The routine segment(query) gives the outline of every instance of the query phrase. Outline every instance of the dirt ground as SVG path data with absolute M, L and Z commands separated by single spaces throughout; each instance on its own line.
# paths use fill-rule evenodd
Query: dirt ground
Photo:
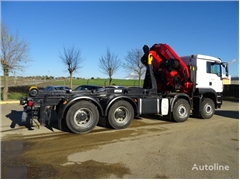
M 91 178 L 103 178 L 130 179 L 146 178 L 150 179 L 177 178 L 210 178 L 214 179 L 221 178 L 239 178 L 239 102 L 234 102 L 224 101 L 222 109 L 217 111 L 212 119 L 206 120 L 190 118 L 184 123 L 178 123 L 162 120 L 155 116 L 145 118 L 135 119 L 129 128 L 121 130 L 114 130 L 98 126 L 91 132 L 87 134 L 78 135 L 65 131 L 60 131 L 57 126 L 36 128 L 29 130 L 20 122 L 22 107 L 17 104 L 11 104 L 1 105 L 1 178 L 42 178 L 46 179 L 51 178 L 76 178 L 80 179 Z

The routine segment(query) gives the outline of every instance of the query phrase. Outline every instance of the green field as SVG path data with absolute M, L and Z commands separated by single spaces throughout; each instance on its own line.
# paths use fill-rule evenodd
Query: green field
M 88 79 L 90 80 L 84 79 L 73 79 L 73 83 L 72 84 L 74 90 L 77 86 L 82 85 L 90 84 L 92 85 L 107 86 L 109 85 L 109 80 L 107 79 Z M 134 80 L 118 79 L 113 79 L 111 84 L 114 85 L 130 87 L 131 86 L 138 86 L 138 80 Z M 59 80 L 54 81 L 52 80 L 50 81 L 38 84 L 37 83 L 37 87 L 42 88 L 48 85 L 61 85 L 70 86 L 70 82 L 69 80 L 65 80 L 57 81 Z M 141 80 L 141 82 L 140 86 L 144 85 L 143 84 L 143 80 Z

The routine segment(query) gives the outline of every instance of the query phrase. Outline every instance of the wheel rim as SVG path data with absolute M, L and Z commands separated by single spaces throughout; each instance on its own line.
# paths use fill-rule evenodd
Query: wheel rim
M 187 110 L 185 106 L 181 105 L 180 107 L 179 105 L 178 112 L 179 116 L 182 118 L 186 117 L 187 115 Z
M 91 121 L 93 118 L 93 114 L 91 110 L 87 108 L 82 108 L 78 110 L 77 110 L 74 115 L 74 122 L 77 126 L 81 127 L 85 127 L 89 125 L 89 123 L 90 125 L 92 121 Z
M 204 107 L 206 113 L 208 114 L 212 114 L 213 113 L 212 109 L 212 106 L 211 105 L 207 103 Z
M 114 121 L 116 121 L 118 123 L 123 123 L 121 124 L 127 123 L 127 118 L 129 114 L 129 110 L 125 107 L 123 106 L 121 106 L 117 108 L 114 112 Z

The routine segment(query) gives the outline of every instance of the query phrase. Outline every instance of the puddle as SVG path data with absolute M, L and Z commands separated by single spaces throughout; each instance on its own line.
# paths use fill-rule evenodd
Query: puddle
M 72 175 L 72 178 L 82 178 L 87 179 L 106 178 L 123 178 L 124 175 L 129 174 L 130 174 L 130 169 L 126 167 L 121 163 L 105 163 L 92 160 L 88 160 L 79 164 L 80 163 L 75 163 L 73 162 L 66 165 L 71 167 L 69 173 L 73 174 Z M 61 178 L 67 178 L 67 175 L 61 174 Z
M 174 122 L 169 121 L 165 121 L 157 120 L 159 121 L 155 120 L 149 120 L 149 122 L 146 122 L 145 120 L 145 122 L 141 120 L 134 120 L 130 126 L 128 127 L 135 127 L 133 128 L 140 127 L 144 127 L 158 125 L 168 124 L 172 124 Z
M 2 158 L 1 161 L 1 172 L 2 170 L 1 178 L 8 179 L 26 179 L 39 178 L 43 179 L 68 178 L 124 178 L 124 175 L 130 174 L 130 170 L 123 164 L 113 162 L 113 163 L 89 160 L 84 161 L 80 164 L 74 163 L 70 163 L 64 167 L 59 165 L 66 163 L 66 159 L 68 155 L 78 152 L 86 152 L 93 149 L 97 149 L 104 145 L 108 145 L 112 143 L 128 141 L 133 141 L 141 137 L 139 136 L 152 132 L 160 132 L 168 129 L 162 127 L 154 128 L 150 127 L 158 123 L 146 123 L 140 120 L 137 120 L 132 123 L 133 126 L 128 129 L 118 130 L 103 128 L 96 129 L 89 133 L 80 135 L 64 132 L 59 132 L 48 134 L 36 134 L 24 136 L 21 134 L 13 134 L 5 136 L 1 143 Z
M 5 141 L 1 142 L 1 148 L 2 156 L 4 153 L 13 154 L 20 154 L 22 152 L 23 148 L 23 142 L 21 141 L 16 140 L 14 141 L 9 141 L 11 142 Z
M 156 177 L 156 179 L 168 179 L 168 176 L 164 175 L 157 174 Z
M 22 164 L 20 156 L 23 151 L 24 145 L 22 141 L 20 140 L 13 140 L 11 141 L 2 141 L 1 144 L 1 178 L 14 179 L 25 178 L 29 177 L 27 176 L 28 172 L 28 168 L 20 165 Z
M 2 167 L 1 170 L 1 178 L 4 179 L 27 179 L 28 177 L 28 168 L 26 167 Z
M 17 139 L 13 139 L 9 141 L 2 141 L 1 144 L 1 179 L 26 179 L 37 178 L 46 177 L 53 178 L 52 174 L 53 175 L 55 171 L 53 167 L 51 165 L 47 164 L 41 165 L 43 164 L 38 164 L 37 159 L 37 163 L 35 163 L 30 160 L 28 160 L 24 154 L 25 152 L 28 153 L 32 151 L 34 151 L 30 148 L 34 145 L 32 144 L 34 143 L 28 142 L 22 139 L 16 140 Z M 40 157 L 36 154 L 36 158 Z M 17 138 L 14 135 L 13 138 Z

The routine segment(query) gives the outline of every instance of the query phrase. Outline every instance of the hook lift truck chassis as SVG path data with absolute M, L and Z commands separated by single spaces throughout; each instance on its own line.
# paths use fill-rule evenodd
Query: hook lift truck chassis
M 146 71 L 143 88 L 107 89 L 103 89 L 99 91 L 51 91 L 53 92 L 38 90 L 36 86 L 30 87 L 28 97 L 24 97 L 20 100 L 20 104 L 24 106 L 24 110 L 22 116 L 22 121 L 26 121 L 26 118 L 33 119 L 37 119 L 41 126 L 49 124 L 54 110 L 58 113 L 58 125 L 61 130 L 64 122 L 73 133 L 80 134 L 90 132 L 98 124 L 100 117 L 103 117 L 110 126 L 114 129 L 120 129 L 127 128 L 135 117 L 147 114 L 155 114 L 169 118 L 177 122 L 183 122 L 187 120 L 191 114 L 204 119 L 210 119 L 214 114 L 216 109 L 221 107 L 222 103 L 223 82 L 222 79 L 222 69 L 224 68 L 228 77 L 228 64 L 223 62 L 218 58 L 202 55 L 193 55 L 180 57 L 175 53 L 171 47 L 166 44 L 155 44 L 150 48 L 146 45 L 143 46 L 144 54 L 141 61 L 146 67 Z

